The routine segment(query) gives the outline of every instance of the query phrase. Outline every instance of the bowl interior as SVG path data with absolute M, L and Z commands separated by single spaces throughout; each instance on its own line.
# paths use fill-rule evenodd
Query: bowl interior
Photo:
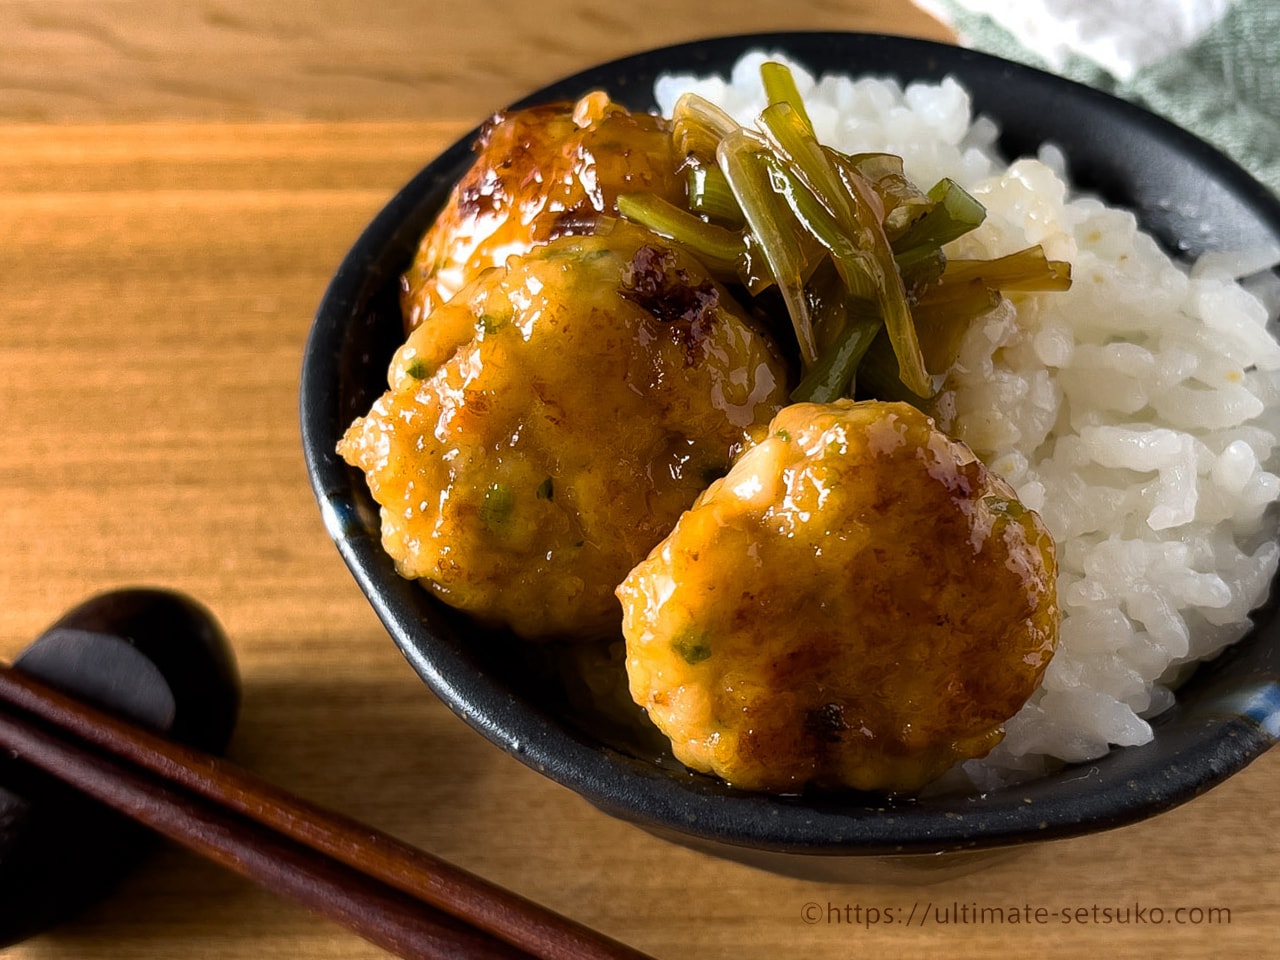
M 601 715 L 565 677 L 560 649 L 525 645 L 502 631 L 484 630 L 397 575 L 379 544 L 378 512 L 361 474 L 338 459 L 333 449 L 344 429 L 384 391 L 387 362 L 402 338 L 397 280 L 452 185 L 470 163 L 473 132 L 431 163 L 392 200 L 357 241 L 324 295 L 305 354 L 301 398 L 304 449 L 322 514 L 346 562 L 406 658 L 437 695 L 485 737 L 607 811 L 669 836 L 711 848 L 821 854 L 903 854 L 992 847 L 1107 828 L 1144 818 L 1191 798 L 1249 762 L 1280 735 L 1280 629 L 1272 604 L 1256 613 L 1252 635 L 1196 673 L 1180 692 L 1178 704 L 1155 720 L 1155 740 L 1012 789 L 985 795 L 890 801 L 874 796 L 772 797 L 746 793 L 684 770 L 634 716 Z M 1280 203 L 1240 169 L 1197 139 L 1137 108 L 1073 83 L 975 52 L 924 41 L 856 34 L 800 33 L 722 38 L 645 53 L 588 70 L 528 96 L 521 104 L 568 99 L 598 87 L 633 109 L 652 109 L 652 81 L 662 72 L 726 73 L 740 54 L 755 47 L 784 51 L 815 71 L 893 76 L 905 82 L 954 76 L 970 91 L 976 112 L 992 117 L 1002 129 L 1001 148 L 1011 160 L 1050 140 L 1064 152 L 1075 185 L 1134 211 L 1142 225 L 1171 251 L 1186 255 L 1280 244 Z

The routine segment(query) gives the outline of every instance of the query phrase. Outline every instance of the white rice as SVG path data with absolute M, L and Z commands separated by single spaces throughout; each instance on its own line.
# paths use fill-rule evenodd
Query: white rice
M 1188 664 L 1213 656 L 1250 630 L 1249 612 L 1265 600 L 1280 554 L 1272 505 L 1280 495 L 1276 471 L 1280 428 L 1280 349 L 1268 327 L 1278 311 L 1275 276 L 1266 275 L 1252 294 L 1232 278 L 1275 263 L 1276 250 L 1206 256 L 1194 269 L 1171 260 L 1137 225 L 1133 214 L 1072 193 L 1064 181 L 1063 156 L 1053 147 L 1008 166 L 995 155 L 996 127 L 988 118 L 972 118 L 969 94 L 954 80 L 903 87 L 892 81 L 813 76 L 792 60 L 759 52 L 742 58 L 730 79 L 663 76 L 655 87 L 660 106 L 668 116 L 680 92 L 698 91 L 750 126 L 765 103 L 759 80 L 759 63 L 773 58 L 790 64 L 820 140 L 846 152 L 883 151 L 901 155 L 911 179 L 926 188 L 947 175 L 974 193 L 989 211 L 984 225 L 947 251 L 958 256 L 995 257 L 1038 242 L 1051 258 L 1072 262 L 1074 282 L 1069 292 L 1026 296 L 986 317 L 968 334 L 939 404 L 939 426 L 966 442 L 1042 516 L 1058 543 L 1062 621 L 1059 649 L 1037 694 L 1007 725 L 1007 738 L 986 760 L 966 766 L 982 788 L 1042 772 L 1051 758 L 1078 762 L 1098 758 L 1115 745 L 1140 745 L 1153 737 L 1147 720 L 1169 706 Z

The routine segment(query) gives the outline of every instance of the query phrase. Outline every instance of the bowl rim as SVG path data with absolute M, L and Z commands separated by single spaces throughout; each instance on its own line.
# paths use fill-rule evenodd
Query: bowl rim
M 417 242 L 426 198 L 437 204 L 467 162 L 478 126 L 427 165 L 387 203 L 356 240 L 323 293 L 304 351 L 299 400 L 305 464 L 327 531 L 379 618 L 414 670 L 446 705 L 486 739 L 608 813 L 668 836 L 723 847 L 827 855 L 898 855 L 999 847 L 1098 831 L 1136 822 L 1188 801 L 1242 768 L 1274 744 L 1280 730 L 1280 629 L 1228 650 L 1193 680 L 1205 693 L 1193 710 L 1176 706 L 1156 722 L 1176 734 L 1139 747 L 1114 748 L 1105 758 L 995 793 L 901 801 L 865 797 L 804 799 L 738 792 L 699 774 L 683 775 L 621 755 L 527 703 L 451 648 L 422 635 L 439 624 L 423 622 L 425 590 L 397 576 L 377 537 L 378 523 L 352 486 L 352 471 L 333 449 L 345 426 L 340 409 L 343 355 L 351 328 L 395 271 L 391 251 Z M 933 41 L 879 34 L 802 31 L 724 36 L 647 50 L 579 71 L 520 99 L 513 107 L 576 96 L 617 77 L 627 77 L 626 97 L 635 107 L 638 87 L 659 72 L 707 72 L 751 48 L 781 49 L 807 65 L 832 58 L 894 60 L 899 77 L 935 80 L 953 74 L 970 90 L 972 76 L 1019 87 L 1032 105 L 1047 96 L 1059 108 L 1114 118 L 1120 132 L 1139 144 L 1165 144 L 1189 164 L 1212 174 L 1202 204 L 1226 196 L 1254 216 L 1264 234 L 1280 243 L 1280 200 L 1221 152 L 1166 120 L 1103 92 L 996 56 Z M 1245 689 L 1220 680 L 1228 666 L 1240 663 L 1258 679 Z M 1108 130 L 1082 134 L 1095 155 L 1105 151 Z M 1113 171 L 1104 168 L 1089 175 L 1103 183 Z M 1273 627 L 1270 604 L 1257 617 Z M 1155 770 L 1145 764 L 1157 751 L 1163 759 Z M 986 111 L 975 96 L 975 114 Z

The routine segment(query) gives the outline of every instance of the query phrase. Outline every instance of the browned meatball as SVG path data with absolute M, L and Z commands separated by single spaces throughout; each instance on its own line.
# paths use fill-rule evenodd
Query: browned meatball
M 613 591 L 624 575 L 662 538 L 712 477 L 723 474 L 754 428 L 762 429 L 786 398 L 785 370 L 769 341 L 697 263 L 670 250 L 645 230 L 620 223 L 606 236 L 561 238 L 483 274 L 410 334 L 390 365 L 390 390 L 346 434 L 338 451 L 365 472 L 372 492 L 382 507 L 384 545 L 405 577 L 418 578 L 448 603 L 533 638 L 616 636 L 622 613 Z
M 768 438 L 743 454 L 726 477 L 711 486 L 668 536 L 620 585 L 631 694 L 669 739 L 680 761 L 746 788 L 795 792 L 809 785 L 895 792 L 914 792 L 960 760 L 983 755 L 1002 738 L 1002 725 L 1034 692 L 1056 646 L 1057 615 L 1054 544 L 1040 521 L 961 444 L 940 433 L 925 415 L 905 404 L 840 402 L 788 406 L 772 422 Z
M 629 112 L 598 91 L 574 103 L 544 105 L 496 115 L 485 126 L 476 145 L 477 160 L 453 190 L 448 203 L 424 238 L 402 285 L 402 307 L 407 327 L 411 329 L 486 268 L 503 265 L 508 257 L 562 235 L 591 233 L 600 213 L 614 214 L 617 194 L 648 190 L 674 202 L 683 202 L 683 179 L 676 174 L 679 164 L 665 120 L 648 114 Z

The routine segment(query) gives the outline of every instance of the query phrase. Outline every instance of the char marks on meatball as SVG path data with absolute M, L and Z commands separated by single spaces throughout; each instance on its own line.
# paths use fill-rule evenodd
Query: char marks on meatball
M 486 268 L 503 265 L 508 257 L 561 236 L 592 234 L 601 215 L 616 215 L 616 198 L 621 193 L 650 192 L 676 203 L 684 203 L 684 182 L 667 123 L 654 115 L 630 112 L 597 91 L 573 103 L 548 104 L 496 114 L 484 126 L 476 144 L 477 159 L 458 184 L 421 244 L 402 282 L 402 307 L 407 328 L 416 326 Z

